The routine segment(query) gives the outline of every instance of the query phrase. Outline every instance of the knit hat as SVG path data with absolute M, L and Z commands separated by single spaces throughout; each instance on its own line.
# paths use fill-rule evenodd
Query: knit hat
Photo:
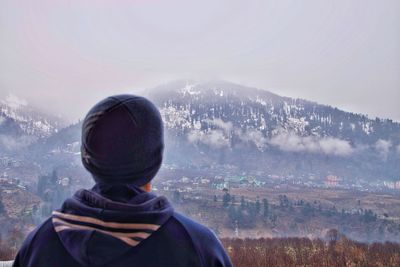
M 96 182 L 133 184 L 137 186 L 141 186 L 152 180 L 161 166 L 164 146 L 163 135 L 163 123 L 159 112 L 153 103 L 143 97 L 124 94 L 126 95 L 119 95 L 111 96 L 101 101 L 90 110 L 83 121 L 82 130 L 82 141 L 81 152 L 82 162 L 84 166 L 92 175 Z

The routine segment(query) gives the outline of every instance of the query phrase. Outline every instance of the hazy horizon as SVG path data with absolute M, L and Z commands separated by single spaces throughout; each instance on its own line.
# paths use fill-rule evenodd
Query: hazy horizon
M 63 113 L 71 120 L 82 118 L 86 112 L 96 101 L 110 94 L 133 92 L 138 89 L 149 88 L 178 79 L 225 80 L 270 91 L 279 95 L 304 99 L 336 107 L 347 111 L 400 121 L 400 109 L 398 105 L 400 97 L 400 2 L 394 0 L 382 1 L 310 1 L 303 3 L 292 1 L 257 1 L 246 2 L 232 0 L 192 2 L 177 0 L 165 2 L 156 0 L 148 1 L 122 1 L 117 4 L 106 1 L 81 1 L 72 5 L 69 1 L 20 1 L 0 0 L 0 95 L 12 94 L 54 113 Z

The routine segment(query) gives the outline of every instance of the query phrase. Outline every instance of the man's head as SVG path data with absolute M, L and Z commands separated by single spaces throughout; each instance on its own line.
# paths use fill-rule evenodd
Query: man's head
M 83 121 L 82 130 L 82 145 L 81 150 L 82 162 L 85 167 L 92 175 L 96 182 L 124 184 L 132 184 L 142 187 L 149 183 L 156 174 L 161 166 L 164 146 L 163 137 L 163 123 L 159 112 L 155 105 L 143 97 L 131 95 L 118 95 L 111 96 L 97 103 L 88 113 Z

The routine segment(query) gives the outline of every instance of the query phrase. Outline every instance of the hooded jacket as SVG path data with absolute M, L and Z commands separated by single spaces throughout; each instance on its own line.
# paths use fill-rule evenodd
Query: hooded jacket
M 174 211 L 172 206 L 165 197 L 146 192 L 133 185 L 112 185 L 99 183 L 90 190 L 83 189 L 76 192 L 72 198 L 66 200 L 60 209 L 53 212 L 52 216 L 28 235 L 15 260 L 13 267 L 38 267 L 91 266 L 95 267 L 106 266 L 120 267 L 131 266 L 156 266 L 173 267 L 188 266 L 192 267 L 201 266 L 232 266 L 228 256 L 214 233 L 207 228 Z

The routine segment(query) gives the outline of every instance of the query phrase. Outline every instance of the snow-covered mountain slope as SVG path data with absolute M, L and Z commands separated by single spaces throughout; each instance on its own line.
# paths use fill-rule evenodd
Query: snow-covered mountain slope
M 65 126 L 65 121 L 61 118 L 44 113 L 32 106 L 24 100 L 12 95 L 8 95 L 8 96 L 0 100 L 0 147 L 4 151 L 12 151 L 21 148 L 23 148 L 41 138 L 48 137 L 57 132 L 61 128 Z
M 272 138 L 277 135 L 287 134 L 307 137 L 326 138 L 330 137 L 342 139 L 352 143 L 373 143 L 379 140 L 389 140 L 395 144 L 400 143 L 400 124 L 387 119 L 370 119 L 366 116 L 343 111 L 336 108 L 304 100 L 278 96 L 270 92 L 226 82 L 192 83 L 181 81 L 154 88 L 148 92 L 150 98 L 154 100 L 161 109 L 167 127 L 182 132 L 187 132 L 193 130 L 209 131 L 211 129 L 223 129 L 233 131 L 237 128 L 243 130 L 257 131 L 264 137 Z

